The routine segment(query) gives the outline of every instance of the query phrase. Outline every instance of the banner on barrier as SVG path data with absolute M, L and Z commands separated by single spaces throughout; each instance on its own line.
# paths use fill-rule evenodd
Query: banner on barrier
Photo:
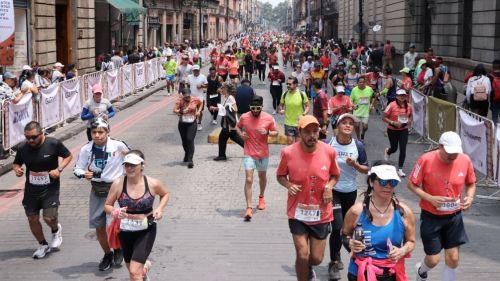
M 55 83 L 44 89 L 41 89 L 40 94 L 40 110 L 41 114 L 40 121 L 42 128 L 46 128 L 54 126 L 62 120 L 61 109 L 61 95 L 59 95 L 59 91 L 60 87 L 59 83 Z
M 80 81 L 79 77 L 74 79 L 65 81 L 60 84 L 61 90 L 61 94 L 63 101 L 63 113 L 64 119 L 66 119 L 76 115 L 80 114 L 82 110 L 82 102 L 80 90 Z
M 100 83 L 101 83 L 102 72 L 99 71 L 86 76 L 87 82 L 87 90 L 85 98 L 88 98 L 92 96 L 92 89 L 93 85 Z
M 157 70 L 156 66 L 155 68 L 154 60 L 149 60 L 145 62 L 147 63 L 146 64 L 148 69 L 147 82 L 148 85 L 153 83 L 155 80 L 155 70 Z
M 132 66 L 133 65 L 126 65 L 121 68 L 122 85 L 122 91 L 124 95 L 126 95 L 132 93 L 134 89 L 133 85 Z
M 134 64 L 135 68 L 135 87 L 136 89 L 144 87 L 146 85 L 145 76 L 145 71 L 144 62 L 140 62 L 142 63 L 138 63 Z
M 462 141 L 462 145 L 464 152 L 470 157 L 474 167 L 476 169 L 483 174 L 487 176 L 487 169 L 488 165 L 487 160 L 487 153 L 488 149 L 487 140 L 487 134 L 486 136 L 487 129 L 484 122 L 476 119 L 462 110 L 459 110 L 460 134 Z
M 424 127 L 425 129 L 425 108 L 426 110 L 425 96 L 419 93 L 415 90 L 411 90 L 412 104 L 413 109 L 412 114 L 413 123 L 412 121 L 412 127 L 420 136 L 424 136 L 425 132 Z
M 439 99 L 434 97 L 428 97 L 428 105 L 427 103 L 428 111 L 428 130 L 429 138 L 434 141 L 438 143 L 441 133 L 448 131 L 456 131 L 456 105 Z
M 32 94 L 30 93 L 23 96 L 20 101 L 16 104 L 12 104 L 12 103 L 8 105 L 8 121 L 9 135 L 7 147 L 11 147 L 21 142 L 25 139 L 24 134 L 24 128 L 26 124 L 33 120 L 34 116 L 34 111 L 33 107 Z
M 118 69 L 115 69 L 107 71 L 105 77 L 107 81 L 107 97 L 110 101 L 115 99 L 119 97 L 120 93 L 119 88 L 118 77 L 118 73 L 119 73 Z
M 160 57 L 158 61 L 158 74 L 159 74 L 158 78 L 166 77 L 165 76 L 166 74 L 164 68 L 163 69 L 163 64 L 166 60 L 166 58 L 164 57 Z

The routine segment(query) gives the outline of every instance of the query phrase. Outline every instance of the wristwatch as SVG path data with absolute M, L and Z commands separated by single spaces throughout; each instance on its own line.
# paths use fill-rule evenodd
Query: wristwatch
M 60 173 L 64 170 L 61 168 L 57 168 L 57 169 L 59 172 Z

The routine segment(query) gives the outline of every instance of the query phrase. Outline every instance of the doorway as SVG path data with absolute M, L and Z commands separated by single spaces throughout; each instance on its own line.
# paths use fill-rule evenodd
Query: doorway
M 56 24 L 56 53 L 57 61 L 65 65 L 72 63 L 72 23 L 72 16 L 71 9 L 73 0 L 63 1 L 58 0 L 56 3 L 56 16 L 55 20 Z

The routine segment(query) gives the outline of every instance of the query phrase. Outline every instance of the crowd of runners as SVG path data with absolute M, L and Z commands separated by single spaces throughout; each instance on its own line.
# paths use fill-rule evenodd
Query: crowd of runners
M 164 52 L 165 83 L 168 94 L 177 95 L 173 112 L 179 116 L 178 129 L 185 154 L 183 160 L 189 168 L 194 168 L 195 138 L 197 131 L 203 130 L 202 121 L 205 106 L 214 126 L 220 119 L 221 130 L 216 161 L 226 161 L 226 144 L 229 137 L 243 148 L 245 212 L 241 215 L 245 221 L 252 221 L 254 209 L 252 188 L 255 169 L 259 180 L 258 210 L 266 210 L 265 195 L 269 157 L 268 138 L 276 137 L 279 131 L 285 132 L 287 144 L 282 150 L 275 178 L 288 194 L 286 213 L 296 253 L 295 269 L 298 281 L 317 280 L 314 268 L 323 261 L 327 241 L 329 250 L 328 280 L 341 280 L 342 270 L 349 280 L 408 280 L 404 261 L 417 246 L 415 235 L 417 225 L 412 210 L 395 195 L 395 190 L 407 187 L 420 198 L 420 231 L 425 257 L 417 266 L 416 280 L 427 281 L 427 272 L 439 264 L 442 251 L 446 259 L 442 281 L 456 280 L 460 246 L 468 242 L 461 213 L 469 209 L 474 198 L 476 178 L 470 158 L 463 153 L 460 137 L 454 132 L 446 132 L 441 135 L 437 149 L 421 155 L 411 171 L 406 182 L 402 182 L 407 142 L 412 120 L 412 108 L 408 93 L 415 83 L 406 79 L 398 80 L 395 74 L 411 77 L 415 70 L 406 67 L 398 71 L 393 71 L 393 50 L 390 41 L 386 42 L 381 57 L 378 49 L 361 45 L 353 40 L 346 43 L 272 33 L 248 35 L 211 51 L 208 74 L 203 74 L 200 65 L 193 63 L 189 53 L 182 54 L 179 61 L 174 60 L 172 49 Z M 88 143 L 81 148 L 72 172 L 78 177 L 89 182 L 92 188 L 89 197 L 89 227 L 96 229 L 97 239 L 104 255 L 98 266 L 102 272 L 125 261 L 131 280 L 144 280 L 151 266 L 148 257 L 154 246 L 157 221 L 162 218 L 170 193 L 160 180 L 144 175 L 145 155 L 139 150 L 130 148 L 126 143 L 110 138 L 107 117 L 93 111 L 104 101 L 94 99 L 86 105 L 85 116 L 89 120 Z M 33 121 L 26 125 L 24 132 L 26 139 L 17 152 L 13 168 L 16 175 L 26 177 L 23 203 L 31 231 L 39 245 L 32 258 L 43 258 L 47 253 L 60 247 L 62 242 L 62 227 L 58 220 L 60 174 L 73 160 L 70 151 L 58 140 L 44 135 L 39 124 Z M 365 147 L 369 119 L 375 116 L 387 123 L 388 148 L 379 155 L 367 155 Z M 264 99 L 252 90 L 251 83 L 269 84 L 273 112 L 264 112 Z M 44 238 L 39 210 L 53 234 L 50 242 Z M 399 158 L 396 166 L 388 160 L 399 148 Z M 358 187 L 357 177 L 366 175 L 366 186 Z M 342 247 L 352 255 L 348 260 L 341 260 Z M 284 124 L 278 125 L 274 117 L 279 114 L 284 115 Z M 107 114 L 114 114 L 105 103 L 101 110 Z M 153 202 L 157 196 L 160 202 L 153 209 Z M 287 77 L 284 72 L 288 68 L 294 72 Z

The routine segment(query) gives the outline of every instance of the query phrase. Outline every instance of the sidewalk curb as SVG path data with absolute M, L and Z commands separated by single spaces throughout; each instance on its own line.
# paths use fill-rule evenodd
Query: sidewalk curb
M 147 98 L 157 92 L 164 89 L 165 87 L 164 83 L 161 83 L 165 80 L 158 80 L 154 85 L 147 89 L 146 88 L 137 94 L 137 93 L 128 95 L 122 99 L 115 101 L 113 105 L 115 112 L 119 112 L 127 108 L 131 107 L 141 101 Z M 71 138 L 76 135 L 86 130 L 86 121 L 81 120 L 78 116 L 66 125 L 62 127 L 57 129 L 53 132 L 47 135 L 59 139 L 60 141 L 64 141 Z M 5 174 L 11 171 L 13 166 L 14 156 L 12 155 L 3 160 L 3 164 L 0 168 L 0 176 Z

